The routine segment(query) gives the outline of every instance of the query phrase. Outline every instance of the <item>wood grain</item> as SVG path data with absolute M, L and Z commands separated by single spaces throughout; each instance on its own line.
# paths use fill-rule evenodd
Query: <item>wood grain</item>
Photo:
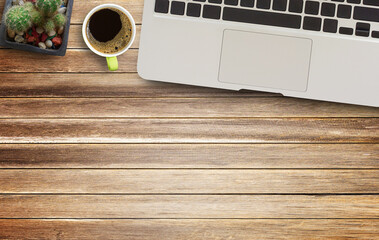
M 279 96 L 279 94 L 268 93 L 252 91 L 232 91 L 175 84 L 164 83 L 151 81 L 146 81 L 142 79 L 135 73 L 113 73 L 108 75 L 104 75 L 100 73 L 81 73 L 77 74 L 73 73 L 41 73 L 37 74 L 29 73 L 0 73 L 1 84 L 0 85 L 0 97 L 135 97 L 146 97 L 150 98 L 157 97 L 192 97 L 250 97 Z
M 88 13 L 91 10 L 95 7 L 99 5 L 104 4 L 104 1 L 100 0 L 93 0 L 89 1 L 83 0 L 75 0 L 74 2 L 71 20 L 71 23 L 76 24 L 81 24 Z M 136 22 L 136 23 L 141 24 L 142 20 L 143 0 L 127 0 L 129 1 L 121 0 L 113 0 L 112 3 L 121 5 L 122 6 L 128 10 L 132 15 Z M 0 19 L 1 19 L 5 1 L 0 1 Z
M 368 117 L 372 116 L 379 117 L 379 110 L 375 108 L 315 101 L 294 99 L 295 98 L 259 98 L 255 99 L 245 98 L 203 98 L 189 99 L 185 98 L 165 99 L 148 98 L 148 99 L 101 98 L 83 99 L 68 99 L 64 98 L 56 99 L 21 99 L 9 98 L 7 99 L 0 99 L 0 118 L 70 118 L 129 117 L 177 117 L 184 118 L 205 117 L 209 118 L 216 117 Z
M 317 168 L 350 169 L 379 169 L 379 144 L 81 144 L 77 145 L 71 144 L 50 144 L 46 145 L 36 144 L 0 144 L 0 168 L 142 168 L 147 169 L 158 168 L 187 168 L 191 169 L 200 168 L 279 168 L 287 169 L 292 168 L 312 169 Z
M 195 219 L 167 219 L 163 220 L 149 219 L 133 220 L 135 219 L 109 220 L 73 220 L 69 219 L 59 220 L 30 220 L 19 219 L 15 220 L 0 220 L 0 239 L 7 239 L 12 240 L 17 239 L 84 239 L 99 240 L 107 239 L 111 236 L 115 239 L 150 240 L 159 240 L 163 239 L 167 240 L 188 239 L 196 240 L 233 239 L 251 239 L 252 235 L 256 239 L 266 239 L 270 240 L 275 239 L 318 239 L 322 240 L 329 239 L 349 239 L 349 238 L 361 240 L 375 239 L 379 234 L 379 219 L 373 219 L 290 219 L 286 220 L 270 219 L 219 219 L 215 220 Z
M 379 195 L 316 195 L 312 196 L 296 195 L 0 195 L 0 204 L 3 208 L 0 212 L 0 218 L 361 218 L 379 218 L 378 207 Z
M 219 170 L 103 170 L 46 170 L 28 169 L 24 170 L 0 170 L 0 193 L 23 194 L 27 193 L 40 194 L 53 194 L 57 193 L 74 194 L 191 194 L 312 194 L 375 193 L 379 194 L 379 170 Z
M 378 131 L 379 127 L 379 121 L 375 118 L 330 118 L 322 119 L 302 118 L 278 118 L 266 119 L 254 118 L 252 119 L 95 119 L 36 119 L 5 119 L 0 122 L 0 143 L 378 143 L 379 139 Z
M 23 72 L 27 73 L 34 72 L 44 72 L 48 73 L 55 72 L 100 72 L 107 73 L 109 78 L 111 78 L 112 73 L 109 73 L 105 58 L 96 55 L 89 50 L 79 49 L 68 49 L 64 57 L 50 56 L 45 55 L 41 59 L 41 55 L 37 53 L 27 52 L 10 49 L 0 49 L 0 72 L 9 72 L 11 69 L 13 73 L 18 72 Z M 131 49 L 118 57 L 119 65 L 118 73 L 127 72 L 137 72 L 137 50 Z

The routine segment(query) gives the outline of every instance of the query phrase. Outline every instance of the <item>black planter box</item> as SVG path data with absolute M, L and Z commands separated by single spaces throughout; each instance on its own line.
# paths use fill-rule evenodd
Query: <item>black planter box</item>
M 0 28 L 0 46 L 21 50 L 28 51 L 45 54 L 49 55 L 64 56 L 66 52 L 68 42 L 70 22 L 72 12 L 73 2 L 75 0 L 68 0 L 66 12 L 67 21 L 62 36 L 62 42 L 61 46 L 57 49 L 42 49 L 37 46 L 32 45 L 24 43 L 19 43 L 15 42 L 8 37 L 7 33 L 7 29 L 5 25 L 4 18 L 5 14 L 10 7 L 12 7 L 12 0 L 6 0 L 3 13 L 3 17 L 2 22 Z

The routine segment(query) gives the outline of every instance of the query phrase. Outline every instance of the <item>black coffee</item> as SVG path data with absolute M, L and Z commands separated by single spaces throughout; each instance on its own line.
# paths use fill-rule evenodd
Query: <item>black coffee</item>
M 122 24 L 120 16 L 118 13 L 112 10 L 108 9 L 103 9 L 93 14 L 90 20 L 89 25 L 89 29 L 93 37 L 98 41 L 102 42 L 106 42 L 112 40 L 120 31 L 122 27 Z
M 123 12 L 113 8 L 105 8 L 107 9 L 102 9 L 94 13 L 90 18 L 87 25 L 87 36 L 90 43 L 95 49 L 103 53 L 108 54 L 113 54 L 123 50 L 127 46 L 131 39 L 132 35 L 132 29 L 131 24 L 129 19 Z

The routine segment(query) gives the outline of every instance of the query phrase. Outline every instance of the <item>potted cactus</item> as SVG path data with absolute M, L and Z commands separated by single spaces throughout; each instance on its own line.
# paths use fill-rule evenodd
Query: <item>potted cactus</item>
M 0 28 L 0 45 L 17 49 L 30 51 L 53 55 L 64 56 L 66 51 L 67 46 L 70 20 L 73 2 L 73 0 L 24 0 L 7 0 L 3 16 L 2 24 Z

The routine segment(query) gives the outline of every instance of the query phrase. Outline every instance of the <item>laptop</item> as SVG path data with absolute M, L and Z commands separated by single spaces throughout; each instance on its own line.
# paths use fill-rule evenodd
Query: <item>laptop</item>
M 138 73 L 143 79 L 232 90 L 252 90 L 279 93 L 286 96 L 379 107 L 379 0 L 204 0 L 145 0 L 138 63 Z

